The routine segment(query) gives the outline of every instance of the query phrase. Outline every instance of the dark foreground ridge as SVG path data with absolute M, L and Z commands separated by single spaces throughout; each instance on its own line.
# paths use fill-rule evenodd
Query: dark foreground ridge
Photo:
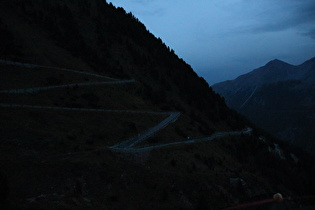
M 2 0 L 0 4 L 0 142 L 0 197 L 1 209 L 71 209 L 221 209 L 271 198 L 278 191 L 286 198 L 314 194 L 315 163 L 313 157 L 300 150 L 278 141 L 258 128 L 236 112 L 227 107 L 222 97 L 212 91 L 204 79 L 200 77 L 160 39 L 151 34 L 135 16 L 101 0 Z M 302 201 L 287 204 L 291 207 L 312 205 Z M 243 107 L 247 107 L 257 93 L 258 89 Z

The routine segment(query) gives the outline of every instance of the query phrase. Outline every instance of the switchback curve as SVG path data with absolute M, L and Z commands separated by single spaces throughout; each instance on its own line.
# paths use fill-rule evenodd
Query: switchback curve
M 147 139 L 154 134 L 169 125 L 169 124 L 175 122 L 179 118 L 180 114 L 179 112 L 159 112 L 145 111 L 123 110 L 92 109 L 86 108 L 55 107 L 53 106 L 38 106 L 14 104 L 5 104 L 1 103 L 0 107 L 13 108 L 24 108 L 43 109 L 75 111 L 107 112 L 132 113 L 137 113 L 141 114 L 145 113 L 150 114 L 168 114 L 169 116 L 159 123 L 140 134 L 136 136 L 130 138 L 124 141 L 108 147 L 109 150 L 131 153 L 143 152 L 168 146 L 183 144 L 194 143 L 209 141 L 227 136 L 236 135 L 247 134 L 251 134 L 252 130 L 251 128 L 241 131 L 220 132 L 214 134 L 209 137 L 181 141 L 169 143 L 160 144 L 138 148 L 135 148 L 135 146 Z M 5 65 L 11 65 L 23 67 L 28 68 L 45 68 L 71 72 L 75 73 L 88 75 L 97 77 L 102 78 L 115 80 L 111 82 L 92 82 L 73 84 L 50 86 L 31 88 L 18 89 L 4 90 L 0 91 L 0 93 L 19 94 L 30 93 L 34 93 L 55 88 L 61 88 L 79 86 L 101 85 L 108 84 L 118 84 L 131 83 L 136 81 L 134 80 L 121 80 L 92 73 L 77 70 L 62 68 L 48 66 L 44 66 L 32 64 L 10 61 L 0 60 L 0 64 Z

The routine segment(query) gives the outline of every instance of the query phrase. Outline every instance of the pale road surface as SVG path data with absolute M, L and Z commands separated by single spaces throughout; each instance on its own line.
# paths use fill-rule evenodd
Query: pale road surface
M 257 86 L 256 85 L 252 93 L 251 94 L 240 107 L 239 109 L 241 109 L 252 97 L 256 91 L 257 90 Z
M 143 147 L 137 148 L 125 148 L 124 152 L 128 153 L 147 152 L 154 149 L 158 149 L 158 148 L 170 146 L 182 144 L 187 144 L 203 142 L 210 141 L 220 138 L 225 137 L 239 135 L 243 134 L 246 135 L 246 134 L 249 135 L 252 133 L 252 129 L 250 128 L 245 129 L 247 130 L 241 131 L 223 132 L 214 133 L 214 134 L 208 137 L 198 138 L 199 139 L 186 140 L 175 142 L 162 144 L 158 144 L 156 145 Z
M 160 130 L 164 128 L 169 124 L 176 121 L 180 114 L 179 112 L 159 112 L 145 111 L 123 110 L 114 110 L 100 109 L 78 108 L 63 107 L 43 106 L 24 105 L 12 104 L 2 104 L 1 102 L 0 107 L 13 108 L 21 108 L 42 109 L 55 110 L 78 111 L 103 112 L 129 113 L 142 114 L 164 114 L 162 115 L 168 114 L 169 116 L 158 124 L 151 128 L 138 135 L 139 136 L 132 137 L 122 142 L 109 147 L 108 148 L 112 150 L 130 153 L 146 152 L 151 150 L 156 149 L 163 147 L 176 145 L 183 144 L 198 143 L 200 142 L 211 141 L 215 139 L 230 136 L 245 134 L 251 134 L 253 129 L 249 128 L 245 130 L 241 131 L 219 132 L 214 134 L 209 137 L 199 138 L 198 139 L 186 140 L 175 142 L 155 145 L 138 148 L 132 148 L 148 138 Z
M 116 110 L 104 109 L 86 108 L 81 108 L 63 107 L 49 106 L 31 105 L 10 104 L 8 104 L 0 103 L 0 107 L 13 108 L 22 108 L 41 109 L 57 110 L 76 111 L 81 111 L 100 112 L 111 112 L 122 113 L 149 114 L 155 114 L 160 115 L 164 114 L 164 115 L 172 113 L 173 112 L 162 112 L 144 111 L 126 110 Z
M 36 93 L 41 91 L 53 89 L 57 88 L 61 88 L 80 87 L 84 86 L 101 85 L 107 85 L 105 84 L 111 85 L 120 84 L 133 83 L 136 81 L 134 80 L 121 80 L 117 81 L 101 82 L 93 82 L 77 83 L 62 85 L 39 87 L 29 88 L 19 89 L 1 90 L 0 93 L 20 94 L 31 93 Z
M 160 130 L 164 128 L 169 124 L 176 121 L 180 114 L 179 112 L 159 112 L 145 111 L 123 110 L 112 110 L 102 109 L 82 108 L 60 107 L 48 106 L 28 105 L 10 104 L 6 104 L 0 103 L 0 107 L 13 108 L 21 108 L 40 109 L 57 110 L 74 111 L 78 111 L 101 112 L 110 112 L 119 113 L 152 114 L 156 114 L 163 115 L 168 114 L 169 116 L 158 124 L 151 128 L 138 135 L 127 140 L 109 147 L 109 149 L 122 150 L 128 149 L 140 143 L 148 138 Z
M 139 148 L 135 148 L 133 147 L 142 142 L 171 123 L 175 122 L 179 118 L 180 114 L 179 112 L 158 112 L 146 111 L 124 110 L 91 109 L 87 108 L 56 107 L 52 106 L 25 105 L 15 104 L 6 104 L 0 103 L 0 107 L 13 108 L 20 108 L 43 109 L 57 110 L 78 111 L 105 112 L 127 113 L 144 114 L 150 114 L 169 115 L 168 117 L 156 125 L 140 134 L 137 135 L 115 145 L 108 147 L 111 150 L 131 153 L 144 152 L 163 147 L 181 144 L 195 143 L 209 141 L 227 136 L 246 134 L 251 134 L 252 130 L 251 128 L 241 131 L 219 132 L 214 134 L 209 137 L 181 141 L 161 144 Z M 114 80 L 116 81 L 110 82 L 92 82 L 76 84 L 71 84 L 63 85 L 21 89 L 0 91 L 0 93 L 10 93 L 14 94 L 33 93 L 43 90 L 48 90 L 48 89 L 69 87 L 78 86 L 98 85 L 105 84 L 121 84 L 135 82 L 135 80 L 121 80 L 91 73 L 84 72 L 76 70 L 61 68 L 45 66 L 8 61 L 0 60 L 0 64 L 5 65 L 12 65 L 19 66 L 27 68 L 35 68 L 37 67 L 48 68 L 65 71 L 105 78 Z M 75 153 L 69 153 L 64 155 L 71 155 Z
M 76 70 L 64 68 L 55 67 L 39 65 L 34 64 L 24 63 L 12 61 L 4 60 L 0 59 L 0 64 L 5 65 L 10 65 L 22 67 L 27 68 L 42 68 L 58 70 L 63 71 L 71 72 L 79 74 L 81 74 L 98 77 L 99 78 L 103 78 L 113 80 L 120 80 L 118 79 L 101 75 L 92 73 L 86 72 L 80 70 Z
M 145 140 L 151 136 L 155 133 L 164 128 L 169 124 L 176 121 L 180 114 L 179 112 L 169 112 L 169 117 L 168 117 L 161 122 L 155 126 L 142 133 L 137 136 L 131 138 L 127 140 L 117 144 L 110 147 L 108 148 L 113 149 L 128 149 L 140 143 Z

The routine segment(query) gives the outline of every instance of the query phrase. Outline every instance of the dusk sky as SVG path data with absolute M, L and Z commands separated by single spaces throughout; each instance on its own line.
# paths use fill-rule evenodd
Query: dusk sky
M 174 50 L 176 54 L 190 64 L 196 72 L 207 80 L 210 85 L 222 81 L 235 78 L 240 75 L 248 72 L 263 65 L 272 59 L 279 59 L 294 65 L 299 64 L 315 56 L 315 0 L 107 0 L 116 6 L 122 7 L 128 12 L 132 12 L 147 28 L 154 35 L 161 38 L 167 46 Z

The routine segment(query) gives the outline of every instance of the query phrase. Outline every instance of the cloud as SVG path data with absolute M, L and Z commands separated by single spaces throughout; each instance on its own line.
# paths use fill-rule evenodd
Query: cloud
M 315 50 L 315 0 L 192 0 L 109 0 L 118 5 L 123 6 L 127 11 L 131 11 L 155 36 L 159 37 L 187 62 L 198 72 L 208 76 L 208 80 L 212 83 L 231 78 L 262 65 L 272 59 L 278 58 L 291 63 L 298 63 L 314 56 Z
M 303 33 L 301 34 L 309 37 L 313 39 L 315 39 L 315 28 L 312 29 L 307 32 Z
M 250 29 L 250 31 L 255 33 L 270 32 L 274 32 L 281 31 L 293 28 L 301 28 L 305 29 L 310 30 L 310 27 L 313 27 L 315 22 L 315 1 L 298 1 L 296 0 L 284 1 L 280 1 L 273 3 L 266 1 L 269 4 L 265 4 L 264 10 L 258 15 L 256 15 L 256 22 L 255 26 Z

